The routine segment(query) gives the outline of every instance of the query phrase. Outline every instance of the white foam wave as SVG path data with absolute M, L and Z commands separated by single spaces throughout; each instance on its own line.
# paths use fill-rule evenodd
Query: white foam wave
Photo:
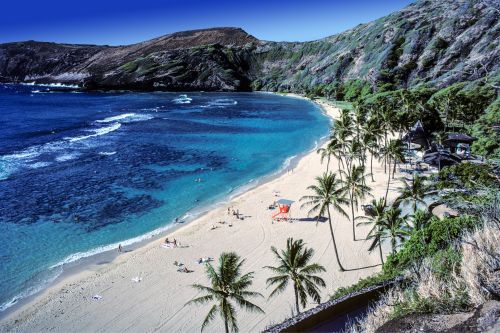
M 7 160 L 16 159 L 30 159 L 35 157 L 39 155 L 39 151 L 38 153 L 36 150 L 29 149 L 21 152 L 8 155 L 4 155 L 3 158 Z
M 151 115 L 145 114 L 127 113 L 124 113 L 126 114 L 122 114 L 115 116 L 114 116 L 99 120 L 96 120 L 97 123 L 104 123 L 115 122 L 126 123 L 131 122 L 144 121 L 149 120 L 155 118 Z
M 55 160 L 58 162 L 62 162 L 72 160 L 78 157 L 80 155 L 75 153 L 76 154 L 64 154 L 56 157 Z
M 37 83 L 34 81 L 32 82 L 24 83 L 20 83 L 20 85 L 31 86 L 51 87 L 54 88 L 81 88 L 77 85 L 66 84 L 60 83 Z
M 42 281 L 28 288 L 12 298 L 8 301 L 0 305 L 0 312 L 4 311 L 16 304 L 21 300 L 25 298 L 29 297 L 41 291 L 54 281 L 57 277 L 61 275 L 62 271 L 62 267 L 58 267 L 58 269 L 54 269 L 50 272 L 49 276 L 45 277 Z
M 106 127 L 102 127 L 97 129 L 89 130 L 93 132 L 92 134 L 82 136 L 66 138 L 68 141 L 73 142 L 84 140 L 94 137 L 105 135 L 114 131 L 115 131 L 121 127 L 121 123 L 115 123 L 110 126 Z
M 48 162 L 36 162 L 27 166 L 30 168 L 35 169 L 36 169 L 48 166 L 52 163 Z
M 193 99 L 188 97 L 187 95 L 183 94 L 184 95 L 179 95 L 179 97 L 173 100 L 172 101 L 176 104 L 189 104 L 191 103 Z
M 283 171 L 288 168 L 289 168 L 290 164 L 291 166 L 291 161 L 297 157 L 297 155 L 295 155 L 288 157 L 283 163 L 282 168 L 281 166 L 281 171 Z
M 170 224 L 163 227 L 154 230 L 145 234 L 126 240 L 103 246 L 98 247 L 84 252 L 78 252 L 71 255 L 67 257 L 61 261 L 51 266 L 50 269 L 56 268 L 76 261 L 80 259 L 86 258 L 92 256 L 117 249 L 120 244 L 123 246 L 128 246 L 146 240 L 163 233 L 168 230 L 175 226 L 174 224 Z
M 109 152 L 103 151 L 98 153 L 101 155 L 106 156 L 111 156 L 116 154 L 116 151 Z
M 233 106 L 238 104 L 239 103 L 235 100 L 231 99 L 215 99 L 217 100 L 211 101 L 207 104 L 200 107 L 205 108 L 224 108 L 228 106 Z
M 132 117 L 136 115 L 135 113 L 127 113 L 123 114 L 105 118 L 101 120 L 96 120 L 96 122 L 100 123 L 104 123 L 113 122 L 124 119 L 130 117 Z

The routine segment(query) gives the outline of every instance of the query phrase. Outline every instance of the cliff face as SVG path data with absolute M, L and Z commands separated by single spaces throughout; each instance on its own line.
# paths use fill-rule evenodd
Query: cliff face
M 427 0 L 419 1 L 395 13 L 336 35 L 320 40 L 302 43 L 281 43 L 260 41 L 237 28 L 218 28 L 175 33 L 137 44 L 116 47 L 27 42 L 0 44 L 0 82 L 62 82 L 82 85 L 90 89 L 185 90 L 248 90 L 252 87 L 259 89 L 300 91 L 309 86 L 353 79 L 365 79 L 375 84 L 383 83 L 398 86 L 406 86 L 424 82 L 432 82 L 443 85 L 461 80 L 476 79 L 498 70 L 500 61 L 500 10 L 497 2 L 486 0 Z

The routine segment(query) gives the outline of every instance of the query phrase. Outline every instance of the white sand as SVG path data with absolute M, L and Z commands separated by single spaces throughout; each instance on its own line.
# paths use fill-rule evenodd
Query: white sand
M 205 215 L 169 235 L 170 240 L 175 238 L 188 247 L 166 249 L 161 247 L 162 241 L 156 241 L 129 253 L 122 254 L 109 264 L 91 266 L 84 271 L 61 281 L 0 322 L 0 331 L 39 332 L 195 332 L 200 330 L 201 324 L 208 310 L 208 306 L 185 306 L 186 302 L 199 295 L 189 286 L 194 283 L 208 284 L 203 267 L 194 261 L 200 257 L 212 257 L 216 259 L 222 251 L 235 251 L 245 259 L 244 271 L 255 271 L 255 277 L 252 289 L 268 296 L 270 292 L 265 282 L 270 275 L 262 266 L 276 264 L 269 247 L 283 248 L 288 237 L 301 238 L 316 251 L 314 259 L 328 270 L 323 276 L 328 286 L 322 292 L 322 302 L 338 288 L 353 284 L 360 278 L 368 276 L 380 270 L 380 266 L 373 268 L 347 272 L 340 272 L 335 260 L 328 224 L 307 221 L 271 223 L 271 212 L 266 207 L 277 199 L 272 191 L 279 191 L 281 197 L 297 201 L 292 207 L 292 218 L 307 218 L 307 211 L 300 208 L 299 199 L 308 193 L 306 187 L 314 183 L 314 178 L 325 171 L 326 165 L 320 163 L 319 155 L 313 152 L 301 159 L 293 171 L 247 192 L 233 200 L 230 204 L 246 217 L 243 221 L 227 215 L 227 207 L 214 209 Z M 238 321 L 241 332 L 257 332 L 272 324 L 280 322 L 289 317 L 294 306 L 292 287 L 283 294 L 270 300 L 258 299 L 253 300 L 265 310 L 265 315 L 238 311 Z M 369 241 L 353 241 L 351 222 L 335 213 L 333 219 L 338 246 L 344 268 L 356 268 L 379 263 L 378 250 L 368 254 Z M 374 167 L 375 183 L 367 182 L 373 189 L 372 193 L 376 199 L 385 194 L 386 176 L 378 162 Z M 213 333 L 223 331 L 222 321 L 218 317 L 206 330 Z M 195 272 L 189 274 L 177 272 L 173 261 L 180 261 Z M 323 102 L 319 103 L 332 118 L 338 114 L 338 110 Z M 368 227 L 358 227 L 358 237 L 365 237 Z M 217 224 L 219 220 L 232 222 L 233 226 Z M 337 170 L 336 160 L 332 159 L 330 169 Z M 130 280 L 141 275 L 142 281 L 137 283 Z M 102 300 L 92 300 L 94 294 L 102 295 Z M 390 198 L 395 197 L 395 191 L 390 191 Z M 218 229 L 210 230 L 212 225 L 218 225 Z M 308 308 L 316 305 L 309 303 Z

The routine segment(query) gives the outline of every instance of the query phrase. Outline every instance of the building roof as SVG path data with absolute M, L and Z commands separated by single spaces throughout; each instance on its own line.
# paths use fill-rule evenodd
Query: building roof
M 452 141 L 464 143 L 471 143 L 477 139 L 466 134 L 460 133 L 448 133 L 448 136 L 446 140 L 444 141 Z
M 293 202 L 294 204 L 294 201 L 286 199 L 281 199 L 277 200 L 277 203 L 282 205 L 286 205 L 290 206 Z

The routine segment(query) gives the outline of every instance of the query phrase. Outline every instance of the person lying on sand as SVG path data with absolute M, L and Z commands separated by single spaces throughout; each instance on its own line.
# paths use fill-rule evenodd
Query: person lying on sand
M 197 261 L 198 264 L 207 263 L 213 261 L 213 258 L 212 257 L 209 257 L 205 258 L 199 258 Z
M 193 270 L 189 270 L 185 265 L 183 268 L 180 268 L 176 271 L 183 273 L 189 273 L 194 272 Z

